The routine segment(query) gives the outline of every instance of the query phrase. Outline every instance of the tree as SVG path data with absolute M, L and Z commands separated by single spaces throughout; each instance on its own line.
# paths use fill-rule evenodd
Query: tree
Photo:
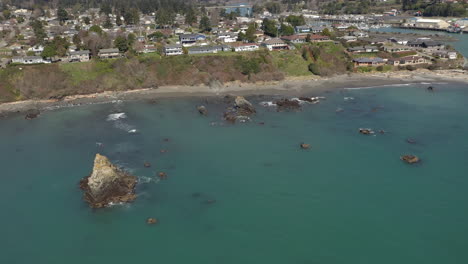
M 64 22 L 67 20 L 68 20 L 68 14 L 67 12 L 64 8 L 60 7 L 57 12 L 57 16 L 59 21 L 63 23 Z
M 195 16 L 195 12 L 192 7 L 190 7 L 187 12 L 185 16 L 185 23 L 189 25 L 191 25 L 195 23 L 196 23 L 197 19 L 196 14 Z
M 90 18 L 86 16 L 87 17 L 83 17 L 83 22 L 87 25 L 89 25 L 91 23 Z
M 156 13 L 156 24 L 157 24 L 162 27 L 164 26 L 171 25 L 173 24 L 175 19 L 175 15 L 171 10 L 163 9 L 159 9 Z
M 311 34 L 307 34 L 306 39 L 306 43 L 312 42 L 311 41 Z
M 295 32 L 294 33 L 294 28 L 290 26 L 283 23 L 282 22 L 280 29 L 281 35 L 289 36 L 294 34 Z
M 56 56 L 56 49 L 54 45 L 53 45 L 50 44 L 45 46 L 43 52 L 42 50 L 41 56 L 44 58 L 50 58 Z
M 119 49 L 119 51 L 124 52 L 128 51 L 129 47 L 127 39 L 123 36 L 117 36 L 114 42 L 115 47 Z
M 310 71 L 315 75 L 320 75 L 320 70 L 317 64 L 313 63 L 311 63 L 311 65 L 310 63 L 308 67 L 309 71 Z
M 73 44 L 79 49 L 81 45 L 82 41 L 80 36 L 78 35 L 80 34 L 75 34 L 72 39 Z
M 23 23 L 25 20 L 22 16 L 18 17 L 16 19 L 19 24 Z
M 41 21 L 37 20 L 33 20 L 30 24 L 33 29 L 33 31 L 35 35 L 37 43 L 43 44 L 45 40 L 44 40 L 47 36 L 43 28 L 43 25 Z
M 121 16 L 119 12 L 116 16 L 116 21 L 115 21 L 117 26 L 121 26 L 122 24 Z
M 199 27 L 202 32 L 207 32 L 211 31 L 212 27 L 211 29 L 211 24 L 210 20 L 207 16 L 203 16 L 200 21 L 200 25 Z
M 11 18 L 11 14 L 10 10 L 6 9 L 4 10 L 3 10 L 2 14 L 4 19 L 8 20 L 9 19 Z
M 281 12 L 281 8 L 279 3 L 275 2 L 269 2 L 265 4 L 265 8 L 271 13 L 275 14 L 279 14 Z
M 305 25 L 305 20 L 303 16 L 301 15 L 302 16 L 288 15 L 290 16 L 286 17 L 286 21 L 288 22 L 294 27 L 298 26 Z
M 132 47 L 136 40 L 136 38 L 135 34 L 131 33 L 129 33 L 127 37 L 127 42 L 129 47 Z
M 112 14 L 112 8 L 109 3 L 104 3 L 101 5 L 100 12 L 108 16 L 110 14 Z
M 266 35 L 268 35 L 272 37 L 276 37 L 278 33 L 278 28 L 277 30 L 276 22 L 267 18 L 266 17 L 263 21 L 262 25 L 262 29 Z
M 327 28 L 326 28 L 322 30 L 322 35 L 327 36 L 331 36 L 331 33 L 329 29 Z
M 89 30 L 90 32 L 94 32 L 98 34 L 99 35 L 100 35 L 104 32 L 103 31 L 101 27 L 97 25 L 92 25 L 94 26 L 91 26 Z
M 256 38 L 255 31 L 256 33 L 256 27 L 255 23 L 251 23 L 246 31 L 245 35 L 245 39 L 249 42 L 255 42 Z
M 109 16 L 107 16 L 105 23 L 104 22 L 103 27 L 109 29 L 113 27 L 113 25 L 111 21 Z

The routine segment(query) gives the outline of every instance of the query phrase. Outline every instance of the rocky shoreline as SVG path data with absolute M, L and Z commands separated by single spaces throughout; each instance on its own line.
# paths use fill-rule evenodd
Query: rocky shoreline
M 378 73 L 354 74 L 341 75 L 328 78 L 318 78 L 314 76 L 299 77 L 289 78 L 283 81 L 263 83 L 244 83 L 236 82 L 226 83 L 221 86 L 170 86 L 114 92 L 106 92 L 93 94 L 68 96 L 62 99 L 34 100 L 29 100 L 14 102 L 0 104 L 0 117 L 17 113 L 24 114 L 33 111 L 44 111 L 67 107 L 71 107 L 89 104 L 94 104 L 111 103 L 123 100 L 152 100 L 160 98 L 179 97 L 203 97 L 229 95 L 239 96 L 258 95 L 277 95 L 300 96 L 313 92 L 323 92 L 328 90 L 346 88 L 356 88 L 413 83 L 456 82 L 468 83 L 468 72 L 460 70 L 444 70 L 438 71 L 419 70 L 415 71 L 409 71 Z

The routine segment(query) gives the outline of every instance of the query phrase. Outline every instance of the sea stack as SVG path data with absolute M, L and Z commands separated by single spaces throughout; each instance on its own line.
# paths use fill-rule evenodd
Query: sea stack
M 83 178 L 80 182 L 80 187 L 84 192 L 83 199 L 93 208 L 102 208 L 114 203 L 131 202 L 136 198 L 135 189 L 137 178 L 121 170 L 111 163 L 108 158 L 100 154 L 96 154 L 93 170 L 90 176 Z

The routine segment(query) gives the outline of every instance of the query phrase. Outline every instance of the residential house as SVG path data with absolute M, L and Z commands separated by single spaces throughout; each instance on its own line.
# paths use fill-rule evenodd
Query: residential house
M 220 33 L 217 35 L 217 39 L 225 43 L 231 43 L 236 42 L 238 37 L 237 34 L 233 33 L 229 33 L 225 32 L 227 33 Z
M 373 58 L 359 58 L 353 59 L 353 60 L 355 67 L 368 66 L 378 66 L 383 65 L 385 64 L 385 60 L 381 58 L 377 57 Z
M 192 46 L 196 44 L 198 42 L 196 41 L 201 41 L 206 40 L 206 36 L 205 36 L 201 34 L 181 34 L 179 37 L 180 43 L 184 46 Z
M 384 48 L 384 51 L 392 53 L 399 52 L 403 52 L 413 50 L 407 46 L 403 45 L 394 44 L 390 44 L 388 45 L 384 45 L 383 50 Z
M 326 42 L 331 41 L 330 37 L 328 36 L 327 36 L 316 34 L 310 36 L 310 41 L 313 42 Z
M 120 51 L 116 48 L 112 48 L 108 49 L 100 49 L 98 53 L 98 57 L 101 59 L 103 59 L 116 58 L 121 56 Z
M 453 59 L 457 59 L 457 53 L 453 51 L 442 50 L 440 51 L 435 51 L 431 54 L 434 56 L 436 56 L 440 58 L 448 59 L 453 60 Z
M 233 44 L 234 51 L 237 52 L 254 51 L 259 49 L 259 45 L 255 43 L 235 43 L 237 44 Z
M 157 52 L 157 47 L 156 49 L 155 45 L 150 45 L 146 44 L 143 46 L 143 50 L 142 48 L 141 53 L 153 53 Z
M 297 44 L 298 43 L 305 43 L 307 38 L 307 36 L 305 35 L 291 35 L 289 36 L 283 36 L 282 35 L 281 40 L 288 42 Z
M 225 45 L 219 45 L 217 46 L 200 46 L 188 48 L 188 54 L 202 54 L 217 53 L 221 51 L 226 51 L 230 50 L 230 47 Z
M 296 26 L 295 29 L 296 33 L 299 34 L 307 34 L 312 33 L 312 31 L 311 27 L 307 26 Z
M 377 52 L 379 51 L 378 47 L 374 46 L 359 46 L 355 47 L 353 47 L 346 49 L 350 52 L 355 53 L 368 53 Z
M 178 55 L 182 55 L 183 53 L 183 46 L 179 44 L 174 44 L 176 45 L 165 45 L 163 51 L 166 56 Z
M 355 36 L 344 36 L 339 38 L 342 39 L 346 41 L 346 42 L 350 42 L 357 41 L 357 37 Z
M 44 48 L 45 47 L 41 45 L 38 45 L 31 47 L 28 49 L 28 53 L 30 51 L 34 52 L 35 55 L 38 56 L 43 52 Z
M 394 59 L 390 59 L 388 60 L 388 64 L 395 66 L 402 65 L 411 65 L 424 64 L 429 62 L 424 58 L 420 56 L 408 56 L 406 57 L 398 58 Z
M 289 46 L 282 40 L 278 38 L 274 38 L 263 42 L 262 45 L 266 47 L 267 49 L 271 51 L 276 50 L 285 50 L 289 49 Z
M 78 51 L 73 51 L 69 53 L 69 62 L 85 62 L 90 60 L 90 51 L 88 50 L 82 50 Z
M 12 58 L 12 63 L 23 64 L 37 64 L 50 63 L 50 61 L 46 60 L 39 56 L 23 56 L 19 57 L 17 56 Z

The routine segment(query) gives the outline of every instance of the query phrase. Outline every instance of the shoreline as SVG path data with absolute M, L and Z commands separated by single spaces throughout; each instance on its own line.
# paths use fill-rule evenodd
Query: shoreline
M 296 77 L 289 77 L 281 81 L 262 83 L 250 83 L 232 82 L 214 86 L 201 85 L 197 86 L 169 86 L 121 91 L 112 91 L 90 94 L 68 96 L 60 100 L 48 99 L 27 100 L 0 104 L 0 115 L 7 115 L 17 113 L 22 113 L 34 110 L 42 111 L 89 104 L 110 103 L 118 101 L 145 100 L 153 100 L 164 98 L 203 97 L 234 95 L 250 96 L 257 95 L 273 95 L 296 96 L 315 93 L 322 93 L 328 90 L 351 88 L 367 88 L 392 85 L 415 83 L 454 82 L 468 83 L 468 72 L 463 70 L 441 70 L 437 71 L 421 70 L 412 71 L 361 73 L 356 73 L 334 76 L 329 78 L 312 76 Z

